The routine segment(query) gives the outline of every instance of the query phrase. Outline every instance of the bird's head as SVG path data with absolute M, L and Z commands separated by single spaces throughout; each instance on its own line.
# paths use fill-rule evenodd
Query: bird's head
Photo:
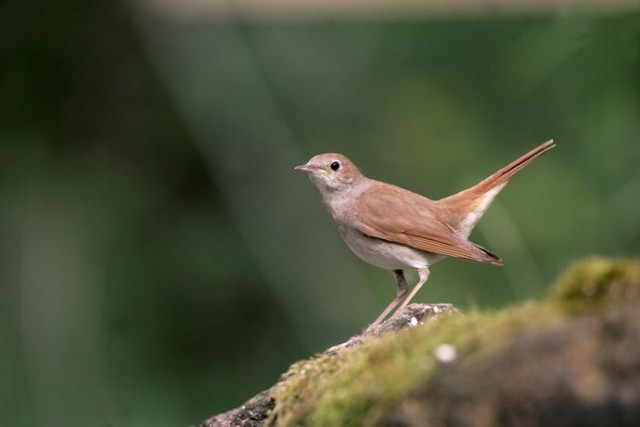
M 350 159 L 343 155 L 335 153 L 327 153 L 317 155 L 312 158 L 305 164 L 296 166 L 295 169 L 309 174 L 311 180 L 321 194 L 325 194 L 344 190 L 351 187 L 364 178 L 360 171 Z

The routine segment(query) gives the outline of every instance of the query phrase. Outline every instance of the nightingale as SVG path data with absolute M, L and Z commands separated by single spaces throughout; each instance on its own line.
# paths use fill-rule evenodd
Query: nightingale
M 496 255 L 467 239 L 472 230 L 497 195 L 514 175 L 534 160 L 555 146 L 553 140 L 549 140 L 515 160 L 472 187 L 440 200 L 432 200 L 408 190 L 364 176 L 352 161 L 342 154 L 327 153 L 314 156 L 305 164 L 294 168 L 307 173 L 318 192 L 333 223 L 349 248 L 360 258 L 366 262 L 389 271 L 396 277 L 396 296 L 367 329 L 377 327 L 401 301 L 398 311 L 405 307 L 428 279 L 430 266 L 445 257 L 451 257 L 498 265 L 502 265 L 502 260 Z M 418 281 L 410 293 L 404 274 L 407 269 L 417 269 Z

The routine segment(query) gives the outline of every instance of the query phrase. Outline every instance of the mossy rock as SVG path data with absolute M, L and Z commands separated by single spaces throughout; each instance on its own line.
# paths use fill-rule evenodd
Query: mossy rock
M 232 423 L 238 425 L 311 425 L 315 426 L 410 425 L 420 426 L 569 425 L 640 425 L 640 261 L 592 258 L 574 264 L 560 278 L 547 299 L 501 310 L 487 312 L 473 311 L 463 314 L 442 313 L 416 326 L 356 341 L 358 345 L 324 353 L 293 365 L 278 384 L 264 393 L 271 403 L 261 419 L 252 418 L 251 423 Z M 226 425 L 215 416 L 204 425 Z M 411 305 L 408 310 L 417 310 L 421 305 Z
M 567 269 L 557 282 L 553 289 L 552 298 L 563 305 L 564 311 L 571 312 L 589 311 L 601 309 L 612 309 L 618 305 L 640 300 L 640 263 L 634 260 L 622 259 L 615 260 L 593 257 L 574 264 Z

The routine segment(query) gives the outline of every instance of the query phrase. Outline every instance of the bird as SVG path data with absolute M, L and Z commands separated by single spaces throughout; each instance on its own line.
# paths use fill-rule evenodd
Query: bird
M 502 266 L 501 258 L 484 248 L 468 240 L 470 233 L 498 194 L 513 176 L 533 161 L 556 146 L 551 139 L 528 152 L 473 186 L 450 196 L 437 200 L 433 200 L 403 188 L 366 177 L 350 159 L 339 153 L 325 153 L 314 156 L 307 163 L 294 167 L 299 171 L 307 173 L 316 189 L 334 225 L 349 248 L 360 258 L 370 264 L 390 271 L 396 279 L 396 296 L 366 330 L 375 329 L 399 303 L 398 311 L 403 310 L 428 279 L 431 265 L 446 257 L 450 257 Z M 415 269 L 418 274 L 418 281 L 410 292 L 405 277 L 405 271 Z

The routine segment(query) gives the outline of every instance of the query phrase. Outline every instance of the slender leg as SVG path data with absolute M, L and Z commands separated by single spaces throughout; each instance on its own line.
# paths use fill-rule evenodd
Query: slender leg
M 427 267 L 418 269 L 419 280 L 410 293 L 400 306 L 396 311 L 397 312 L 403 309 L 411 300 L 427 280 L 429 276 L 429 269 Z
M 368 330 L 372 329 L 379 325 L 407 293 L 408 287 L 402 270 L 398 269 L 392 271 L 396 279 L 397 283 L 397 292 L 395 298 L 391 302 L 376 319 L 367 329 Z

